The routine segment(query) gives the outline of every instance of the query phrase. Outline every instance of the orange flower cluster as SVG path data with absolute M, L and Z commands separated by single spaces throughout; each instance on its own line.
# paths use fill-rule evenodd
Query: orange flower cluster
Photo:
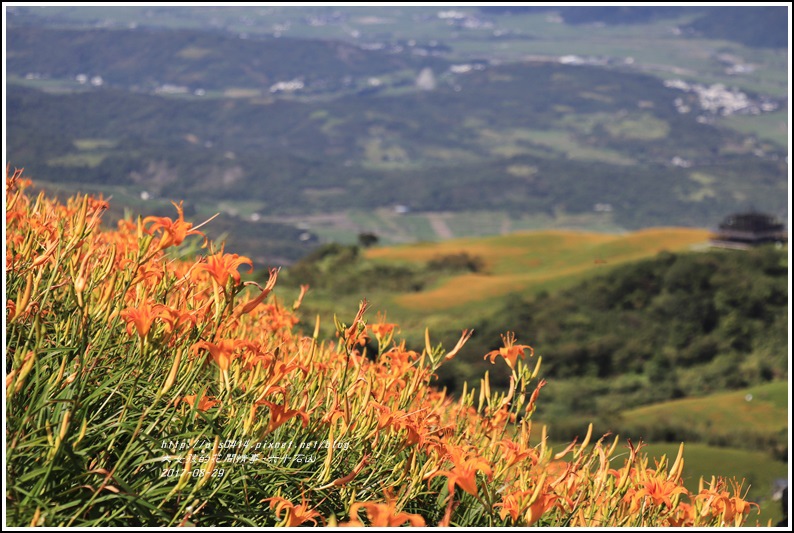
M 527 387 L 538 375 L 521 361 L 534 350 L 517 342 L 513 332 L 503 337 L 504 347 L 485 355 L 495 364 L 500 357 L 512 372 L 510 391 L 492 391 L 486 374 L 478 391 L 467 389 L 456 399 L 430 386 L 437 368 L 458 353 L 472 332 L 466 331 L 450 353 L 430 344 L 418 352 L 392 339 L 397 327 L 381 318 L 371 326 L 366 323 L 366 304 L 362 304 L 349 326 L 337 321 L 338 342 L 321 341 L 318 326 L 311 337 L 295 329 L 297 309 L 307 287 L 288 310 L 272 297 L 278 272 L 271 269 L 264 287 L 243 280 L 239 268 L 253 265 L 251 259 L 222 251 L 191 261 L 171 260 L 165 252 L 200 231 L 184 219 L 181 204 L 175 204 L 178 218 L 156 217 L 121 222 L 115 231 L 100 230 L 99 222 L 106 203 L 80 195 L 63 205 L 40 194 L 34 201 L 24 191 L 28 184 L 18 172 L 6 179 L 8 318 L 12 338 L 25 341 L 8 347 L 12 366 L 6 381 L 10 397 L 22 394 L 38 356 L 79 341 L 89 367 L 93 358 L 109 369 L 123 359 L 133 359 L 144 383 L 154 383 L 153 405 L 168 405 L 169 412 L 199 433 L 210 435 L 221 428 L 244 439 L 286 442 L 312 456 L 310 463 L 292 457 L 290 466 L 251 466 L 256 483 L 240 474 L 212 477 L 221 470 L 214 462 L 193 486 L 189 475 L 177 477 L 167 499 L 183 493 L 185 501 L 213 498 L 212 482 L 230 484 L 249 501 L 270 505 L 261 518 L 263 525 L 329 524 L 346 517 L 339 525 L 536 525 L 615 526 L 742 525 L 752 506 L 740 497 L 740 486 L 717 481 L 693 495 L 681 484 L 682 457 L 669 466 L 665 460 L 652 470 L 635 445 L 624 461 L 615 454 L 618 442 L 600 440 L 590 447 L 590 436 L 555 455 L 542 437 L 540 445 L 530 445 L 531 415 L 543 382 Z M 59 387 L 72 386 L 66 376 L 89 370 L 68 364 L 51 381 Z M 379 353 L 366 354 L 367 332 L 377 337 Z M 104 345 L 120 350 L 116 358 L 97 351 Z M 201 521 L 195 508 L 181 520 Z M 153 433 L 158 424 L 138 424 Z M 132 500 L 128 496 L 115 502 L 121 506 Z M 158 501 L 150 507 L 169 508 Z

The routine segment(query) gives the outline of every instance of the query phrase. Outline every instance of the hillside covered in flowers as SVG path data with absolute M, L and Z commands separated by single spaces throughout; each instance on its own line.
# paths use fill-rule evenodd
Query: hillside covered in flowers
M 305 525 L 440 526 L 720 526 L 744 524 L 755 512 L 736 480 L 704 479 L 697 494 L 683 487 L 684 453 L 650 465 L 640 443 L 592 434 L 557 451 L 546 444 L 545 429 L 532 426 L 532 416 L 544 383 L 536 379 L 541 361 L 516 333 L 505 333 L 503 347 L 483 356 L 495 365 L 507 365 L 511 373 L 509 391 L 491 392 L 487 373 L 478 388 L 453 397 L 429 385 L 439 366 L 455 357 L 471 333 L 465 330 L 452 350 L 433 343 L 428 331 L 424 347 L 413 349 L 395 337 L 395 325 L 372 315 L 365 300 L 357 309 L 338 309 L 335 341 L 319 338 L 319 318 L 314 333 L 297 330 L 297 316 L 304 293 L 275 296 L 278 271 L 272 269 L 264 287 L 242 277 L 255 267 L 251 260 L 205 242 L 204 254 L 186 261 L 175 252 L 189 236 L 203 236 L 201 228 L 186 221 L 178 204 L 175 217 L 150 217 L 121 221 L 115 230 L 100 226 L 105 200 L 77 194 L 63 205 L 42 193 L 31 197 L 21 171 L 6 174 L 6 243 L 6 419 L 7 523 L 13 526 L 290 526 Z M 366 349 L 368 338 L 378 345 L 376 353 Z

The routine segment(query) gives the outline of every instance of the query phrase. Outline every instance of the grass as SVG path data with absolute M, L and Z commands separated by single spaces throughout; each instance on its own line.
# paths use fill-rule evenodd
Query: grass
M 494 154 L 499 156 L 510 157 L 523 154 L 549 156 L 537 148 L 526 143 L 530 143 L 556 151 L 562 152 L 570 158 L 580 160 L 592 160 L 624 165 L 632 164 L 633 160 L 613 150 L 587 147 L 577 142 L 567 131 L 559 130 L 535 130 L 523 128 L 518 128 L 506 131 L 497 131 L 488 129 L 480 130 L 480 144 Z
M 409 213 L 399 215 L 387 209 L 377 209 L 369 212 L 357 211 L 351 211 L 348 216 L 364 231 L 370 231 L 382 236 L 384 242 L 394 244 L 421 241 L 437 241 L 440 237 L 434 229 L 428 215 L 423 213 Z
M 73 80 L 67 79 L 28 79 L 17 75 L 9 74 L 6 80 L 6 84 L 13 84 L 28 87 L 45 92 L 56 93 L 71 93 L 90 90 Z
M 249 217 L 255 213 L 261 213 L 264 206 L 263 202 L 259 201 L 221 201 L 217 203 L 216 210 L 221 212 L 225 212 L 244 217 Z
M 775 112 L 761 115 L 735 115 L 721 119 L 721 123 L 730 128 L 746 134 L 751 134 L 756 136 L 763 140 L 771 141 L 781 146 L 788 146 L 788 111 L 784 109 Z
M 703 398 L 687 398 L 634 409 L 623 413 L 624 420 L 629 423 L 650 420 L 670 420 L 682 426 L 701 427 L 727 433 L 741 431 L 751 428 L 755 431 L 771 433 L 775 433 L 788 429 L 788 383 L 781 381 L 741 390 L 711 395 Z
M 136 211 L 146 209 L 150 210 L 155 206 L 159 207 L 169 205 L 165 200 L 157 200 L 145 201 L 141 200 L 139 193 L 125 186 L 103 185 L 76 183 L 59 183 L 37 180 L 36 185 L 50 194 L 71 195 L 79 192 L 94 191 L 98 194 L 103 194 L 106 198 L 112 196 L 114 202 Z
M 224 90 L 224 97 L 229 98 L 252 98 L 260 96 L 262 93 L 261 89 L 249 88 L 230 87 Z
M 117 145 L 117 141 L 106 139 L 100 139 L 87 138 L 83 139 L 76 139 L 74 142 L 75 147 L 80 150 L 85 150 L 87 151 L 101 149 L 109 149 L 113 148 Z
M 526 232 L 503 236 L 475 239 L 459 239 L 436 243 L 426 243 L 368 250 L 367 257 L 374 260 L 422 263 L 441 255 L 463 252 L 482 257 L 486 263 L 486 272 L 461 274 L 447 279 L 438 285 L 422 292 L 396 296 L 395 302 L 405 309 L 416 312 L 429 311 L 439 312 L 470 304 L 480 304 L 501 295 L 517 292 L 528 294 L 568 285 L 611 266 L 652 256 L 663 250 L 675 251 L 690 249 L 693 245 L 703 244 L 709 238 L 706 230 L 675 228 L 647 230 L 621 235 L 564 231 Z
M 606 129 L 613 137 L 623 139 L 653 140 L 660 139 L 667 137 L 670 128 L 667 122 L 656 118 L 646 113 L 628 117 L 606 125 Z
M 52 166 L 81 167 L 95 168 L 100 165 L 107 156 L 107 154 L 95 152 L 93 153 L 73 153 L 58 157 L 48 160 L 48 164 Z

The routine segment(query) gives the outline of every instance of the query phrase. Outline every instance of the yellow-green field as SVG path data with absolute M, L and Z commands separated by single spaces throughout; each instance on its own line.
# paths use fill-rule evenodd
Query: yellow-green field
M 368 250 L 367 257 L 376 260 L 416 263 L 428 261 L 439 256 L 463 252 L 483 258 L 486 272 L 461 274 L 447 279 L 425 291 L 397 296 L 394 303 L 403 308 L 414 310 L 439 311 L 484 301 L 510 293 L 530 294 L 549 289 L 556 289 L 619 264 L 655 256 L 662 251 L 682 251 L 706 245 L 709 237 L 708 230 L 685 228 L 655 228 L 624 234 L 611 234 L 565 231 L 522 232 L 504 236 L 452 240 L 438 243 L 426 243 Z
M 643 407 L 624 412 L 623 420 L 628 423 L 650 420 L 659 421 L 673 421 L 678 425 L 696 429 L 700 428 L 724 433 L 735 431 L 739 432 L 749 429 L 773 433 L 785 430 L 788 426 L 788 382 L 780 381 L 741 390 L 715 394 L 700 398 L 687 398 Z

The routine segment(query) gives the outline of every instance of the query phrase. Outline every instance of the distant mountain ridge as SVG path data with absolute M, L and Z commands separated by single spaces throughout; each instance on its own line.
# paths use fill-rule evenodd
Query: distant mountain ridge
M 785 48 L 788 44 L 789 27 L 786 6 L 656 6 L 486 6 L 479 8 L 482 13 L 493 15 L 520 13 L 558 12 L 566 24 L 578 24 L 601 23 L 610 25 L 647 23 L 656 20 L 698 15 L 694 21 L 683 26 L 683 29 L 695 35 L 713 39 L 723 39 L 738 42 L 747 46 L 763 48 Z
M 7 155 L 12 165 L 24 166 L 36 180 L 110 194 L 121 188 L 134 198 L 184 199 L 209 215 L 221 210 L 250 221 L 251 216 L 290 216 L 380 209 L 439 213 L 498 212 L 511 217 L 538 216 L 554 223 L 571 216 L 597 217 L 604 227 L 627 229 L 667 225 L 709 227 L 730 213 L 751 206 L 787 219 L 786 153 L 781 144 L 721 126 L 726 114 L 780 112 L 788 103 L 782 98 L 656 77 L 634 69 L 617 56 L 606 59 L 567 56 L 506 62 L 475 60 L 454 63 L 399 40 L 383 37 L 380 50 L 329 40 L 234 36 L 216 31 L 90 28 L 75 30 L 11 27 L 8 33 L 7 94 Z
M 112 30 L 98 29 L 59 29 L 24 27 L 9 27 L 8 31 L 9 49 L 7 68 L 10 73 L 46 73 L 49 77 L 74 79 L 79 74 L 90 76 L 100 75 L 107 84 L 142 90 L 149 90 L 165 84 L 185 86 L 189 89 L 220 90 L 232 87 L 270 89 L 274 84 L 299 78 L 304 85 L 315 84 L 329 89 L 343 85 L 343 76 L 374 76 L 402 69 L 439 68 L 446 67 L 447 63 L 434 57 L 423 57 L 368 50 L 340 41 L 281 38 L 242 39 L 217 32 L 189 30 L 135 29 Z

